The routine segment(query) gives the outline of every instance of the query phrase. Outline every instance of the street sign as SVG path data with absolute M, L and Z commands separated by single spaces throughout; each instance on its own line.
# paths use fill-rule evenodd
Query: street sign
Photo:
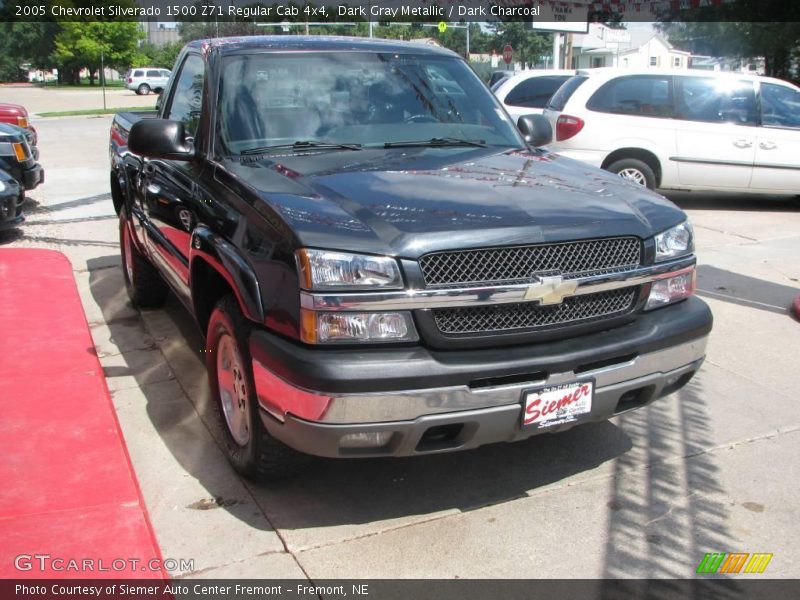
M 506 44 L 503 49 L 503 59 L 506 64 L 510 64 L 512 60 L 513 56 L 513 48 L 510 44 Z
M 440 21 L 438 24 L 438 30 L 440 33 L 444 33 L 446 31 L 447 27 L 447 23 L 443 21 Z

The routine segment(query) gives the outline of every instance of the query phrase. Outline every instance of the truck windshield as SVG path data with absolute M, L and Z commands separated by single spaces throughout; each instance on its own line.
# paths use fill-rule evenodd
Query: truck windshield
M 218 138 L 224 154 L 235 155 L 303 142 L 381 147 L 432 139 L 464 140 L 464 144 L 431 144 L 441 148 L 469 148 L 474 146 L 523 147 L 524 143 L 498 103 L 464 62 L 454 57 L 407 54 L 390 54 L 355 52 L 321 52 L 317 53 L 268 53 L 227 57 L 223 65 L 219 96 Z M 293 147 L 307 150 L 315 144 L 301 144 Z

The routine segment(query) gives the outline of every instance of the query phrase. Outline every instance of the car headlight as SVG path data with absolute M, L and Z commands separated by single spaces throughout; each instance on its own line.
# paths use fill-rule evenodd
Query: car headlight
M 340 290 L 349 289 L 358 290 L 379 288 L 384 289 L 401 289 L 403 285 L 402 277 L 396 260 L 390 257 L 354 254 L 312 249 L 299 249 L 296 254 L 301 289 L 310 290 Z
M 6 190 L 6 186 L 4 182 L 1 179 L 0 182 L 0 192 L 2 192 Z
M 671 277 L 658 280 L 653 283 L 645 306 L 645 310 L 650 310 L 671 304 L 687 298 L 694 294 L 696 287 L 696 271 L 693 266 L 690 270 Z
M 691 225 L 688 220 L 676 226 L 655 236 L 656 254 L 655 261 L 659 262 L 680 257 L 691 254 L 694 250 L 693 230 Z
M 351 312 L 317 312 L 301 308 L 301 340 L 307 343 L 319 344 L 340 343 L 411 342 L 419 339 L 410 312 L 387 312 L 373 313 Z

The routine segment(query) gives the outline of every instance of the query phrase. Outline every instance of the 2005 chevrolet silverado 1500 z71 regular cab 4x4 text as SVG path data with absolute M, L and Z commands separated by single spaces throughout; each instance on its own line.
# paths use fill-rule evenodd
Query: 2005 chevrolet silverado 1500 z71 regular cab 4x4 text
M 111 129 L 112 193 L 119 217 L 124 279 L 134 305 L 157 306 L 171 288 L 193 314 L 206 337 L 207 370 L 230 460 L 239 471 L 254 477 L 278 476 L 296 470 L 310 454 L 334 457 L 422 455 L 520 439 L 610 417 L 680 389 L 700 367 L 713 317 L 696 296 L 692 230 L 683 212 L 659 195 L 615 176 L 540 149 L 551 137 L 550 125 L 539 116 L 522 117 L 517 126 L 465 62 L 447 50 L 406 43 L 363 39 L 287 36 L 190 42 L 180 55 L 156 115 L 119 113 Z

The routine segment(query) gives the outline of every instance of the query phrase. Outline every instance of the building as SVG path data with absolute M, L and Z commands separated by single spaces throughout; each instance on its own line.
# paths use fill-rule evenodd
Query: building
M 572 68 L 616 67 L 642 69 L 650 67 L 657 68 L 688 68 L 690 53 L 675 48 L 660 34 L 649 28 L 623 29 L 612 28 L 602 24 L 592 23 L 587 34 L 572 34 L 572 40 L 568 44 L 566 62 Z

